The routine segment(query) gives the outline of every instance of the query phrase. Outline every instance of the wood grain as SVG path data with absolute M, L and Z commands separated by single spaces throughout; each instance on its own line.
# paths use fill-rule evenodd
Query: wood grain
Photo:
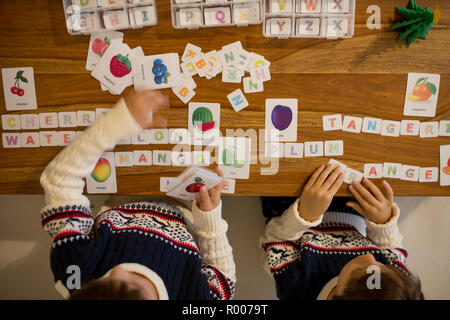
M 248 94 L 249 108 L 235 114 L 225 96 L 239 86 L 221 82 L 219 77 L 211 80 L 195 77 L 198 87 L 195 101 L 215 102 L 222 103 L 221 128 L 223 134 L 228 129 L 264 129 L 264 102 L 266 98 L 299 98 L 298 142 L 344 139 L 345 156 L 339 159 L 354 169 L 362 171 L 364 163 L 397 162 L 420 166 L 439 166 L 439 146 L 450 143 L 449 137 L 422 139 L 415 137 L 384 137 L 377 135 L 322 131 L 322 115 L 334 113 L 358 116 L 372 116 L 392 120 L 415 119 L 403 116 L 403 106 L 408 72 L 441 73 L 441 83 L 437 114 L 433 119 L 420 119 L 426 121 L 450 119 L 450 1 L 440 1 L 439 5 L 443 13 L 440 24 L 431 29 L 429 41 L 420 40 L 409 49 L 404 41 L 396 44 L 398 33 L 388 31 L 395 20 L 395 5 L 406 6 L 408 0 L 396 1 L 358 0 L 355 24 L 355 36 L 351 39 L 333 41 L 321 39 L 297 39 L 283 40 L 263 38 L 260 25 L 242 28 L 235 27 L 202 29 L 197 31 L 177 30 L 171 27 L 169 1 L 157 1 L 159 23 L 156 27 L 125 31 L 124 41 L 131 47 L 142 46 L 146 55 L 170 52 L 182 53 L 187 42 L 195 43 L 206 51 L 217 49 L 229 43 L 240 40 L 246 49 L 263 55 L 271 62 L 272 81 L 264 83 L 265 93 Z M 61 1 L 52 0 L 18 1 L 0 1 L 0 67 L 34 66 L 39 112 L 52 112 L 82 110 L 93 110 L 99 107 L 111 107 L 118 97 L 100 91 L 100 84 L 84 69 L 89 36 L 72 36 L 67 33 Z M 254 164 L 251 168 L 251 180 L 237 180 L 236 195 L 298 195 L 310 175 L 317 166 L 329 162 L 327 157 L 304 159 L 280 159 L 278 174 L 270 176 L 260 175 L 260 169 L 270 165 Z M 62 148 L 58 147 L 47 147 L 35 149 L 0 149 L 0 193 L 42 193 L 38 178 L 46 165 Z M 151 166 L 147 167 L 117 168 L 118 193 L 133 195 L 159 194 L 159 176 L 175 176 L 184 169 L 177 167 Z M 390 180 L 397 195 L 423 195 L 450 196 L 450 189 L 441 187 L 436 183 L 423 184 Z M 168 90 L 163 90 L 170 98 L 171 108 L 165 112 L 170 127 L 187 127 L 187 108 Z M 373 4 L 379 5 L 382 13 L 381 30 L 370 30 L 366 28 L 367 7 Z M 150 146 L 117 146 L 115 151 L 171 149 L 170 145 Z M 0 113 L 6 113 L 3 90 L 0 94 Z M 420 4 L 434 8 L 436 1 L 422 0 Z M 35 110 L 9 113 L 36 113 Z M 338 194 L 348 194 L 343 186 Z

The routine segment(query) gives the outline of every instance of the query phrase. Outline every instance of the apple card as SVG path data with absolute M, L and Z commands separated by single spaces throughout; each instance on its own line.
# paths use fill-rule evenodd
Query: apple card
M 220 134 L 220 104 L 216 103 L 194 103 L 189 103 L 188 118 L 188 130 L 191 137 L 191 144 L 196 145 L 217 145 Z
M 112 31 L 107 31 L 105 32 L 100 32 L 92 33 L 89 44 L 88 53 L 86 64 L 86 69 L 90 71 L 94 70 L 95 66 L 101 59 L 101 58 L 105 53 L 111 44 L 115 42 L 122 42 L 124 36 L 122 32 Z
M 136 58 L 136 72 L 134 80 L 135 90 L 142 90 L 143 88 L 158 89 L 170 88 L 181 85 L 179 57 L 178 53 L 168 53 L 168 54 L 145 56 Z
M 223 173 L 225 178 L 242 179 L 249 179 L 251 154 L 251 139 L 240 137 L 221 137 L 219 140 L 218 164 Z
M 5 100 L 6 110 L 10 111 L 19 110 L 28 110 L 37 109 L 37 101 L 36 97 L 33 67 L 25 67 L 21 68 L 2 68 L 2 76 Z
M 205 186 L 209 190 L 217 185 L 224 179 L 220 177 L 215 173 L 205 169 L 192 167 L 185 170 L 177 179 L 178 180 L 171 183 L 170 182 L 170 186 L 177 183 L 167 194 L 169 196 L 185 200 L 192 200 L 199 196 L 200 187 Z
M 440 146 L 440 185 L 443 186 L 449 186 L 450 184 L 450 145 L 442 145 L 444 146 Z
M 404 115 L 410 116 L 433 117 L 435 116 L 439 92 L 440 78 L 440 74 L 431 74 L 409 73 L 404 107 Z
M 130 84 L 130 80 L 132 76 L 131 53 L 131 49 L 125 44 L 117 41 L 110 46 L 92 72 L 92 76 L 106 86 L 111 91 L 116 94 L 120 94 Z
M 266 141 L 293 142 L 297 141 L 297 129 L 298 107 L 298 99 L 266 99 L 266 116 L 265 120 L 266 136 Z
M 86 177 L 87 191 L 90 194 L 113 193 L 117 193 L 117 185 L 115 165 L 115 157 L 114 152 L 105 152 L 99 159 L 94 169 L 89 176 Z

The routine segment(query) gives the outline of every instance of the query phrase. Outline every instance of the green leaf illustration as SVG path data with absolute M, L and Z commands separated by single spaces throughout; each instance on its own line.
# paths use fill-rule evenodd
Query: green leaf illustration
M 416 85 L 425 80 L 427 79 L 425 78 L 421 78 L 417 80 L 419 81 L 416 82 Z
M 426 83 L 430 91 L 433 95 L 435 95 L 437 91 L 437 89 L 435 85 L 429 82 Z
M 125 65 L 128 71 L 129 70 L 131 69 L 131 63 L 129 59 L 128 60 L 128 55 L 126 56 L 122 56 L 124 55 L 119 54 L 117 58 L 117 60 L 125 64 Z
M 18 71 L 16 75 L 16 79 L 21 77 L 24 72 L 25 71 Z
M 19 78 L 22 82 L 27 83 L 28 83 L 28 81 L 25 77 L 21 77 Z

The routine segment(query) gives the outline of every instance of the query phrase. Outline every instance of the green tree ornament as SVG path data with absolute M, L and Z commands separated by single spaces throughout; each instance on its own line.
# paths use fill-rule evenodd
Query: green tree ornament
M 421 38 L 426 40 L 428 36 L 429 31 L 434 25 L 438 23 L 441 13 L 438 5 L 434 12 L 428 7 L 425 9 L 418 5 L 414 0 L 410 0 L 408 8 L 405 8 L 397 6 L 396 8 L 398 11 L 405 19 L 391 27 L 391 30 L 402 28 L 402 30 L 397 40 L 397 42 L 407 38 L 408 46 L 409 48 L 416 39 Z

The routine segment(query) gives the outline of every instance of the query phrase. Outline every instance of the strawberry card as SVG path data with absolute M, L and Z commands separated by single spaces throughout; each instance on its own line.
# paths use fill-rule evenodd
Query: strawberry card
M 106 52 L 110 45 L 115 42 L 122 42 L 124 36 L 122 32 L 112 31 L 105 32 L 97 32 L 92 34 L 90 39 L 86 64 L 86 69 L 90 71 L 94 70 L 95 66 L 99 62 L 101 58 Z
M 450 145 L 442 145 L 444 146 L 440 146 L 440 185 L 443 186 L 450 186 Z
M 217 145 L 220 134 L 220 104 L 214 103 L 193 103 L 189 103 L 188 118 L 188 129 L 191 139 L 191 144 L 196 145 Z
M 135 90 L 141 90 L 144 88 L 155 89 L 159 89 L 170 88 L 181 85 L 179 57 L 178 53 L 168 53 L 168 54 L 145 56 L 146 57 L 138 57 L 136 60 L 136 71 L 134 80 Z
M 115 42 L 110 46 L 92 72 L 92 76 L 106 86 L 111 91 L 116 94 L 120 94 L 130 83 L 132 75 L 131 54 L 131 50 L 126 44 L 119 42 Z
M 408 116 L 435 117 L 439 92 L 440 78 L 440 74 L 431 74 L 409 73 L 408 78 L 407 89 L 405 98 L 404 115 Z
M 87 192 L 91 194 L 112 193 L 117 193 L 117 185 L 115 165 L 115 157 L 114 152 L 105 152 L 99 159 L 95 167 L 89 176 L 86 177 Z
M 34 78 L 34 72 L 32 67 L 24 67 L 22 68 L 6 68 L 2 69 L 2 76 L 6 108 L 8 111 L 21 110 L 28 110 L 37 109 L 37 103 Z
M 198 197 L 199 193 L 200 187 L 205 186 L 209 190 L 215 187 L 224 179 L 220 177 L 215 173 L 205 169 L 196 167 L 192 167 L 187 169 L 174 181 L 170 183 L 169 188 L 171 188 L 167 194 L 169 196 L 185 200 L 192 200 Z

